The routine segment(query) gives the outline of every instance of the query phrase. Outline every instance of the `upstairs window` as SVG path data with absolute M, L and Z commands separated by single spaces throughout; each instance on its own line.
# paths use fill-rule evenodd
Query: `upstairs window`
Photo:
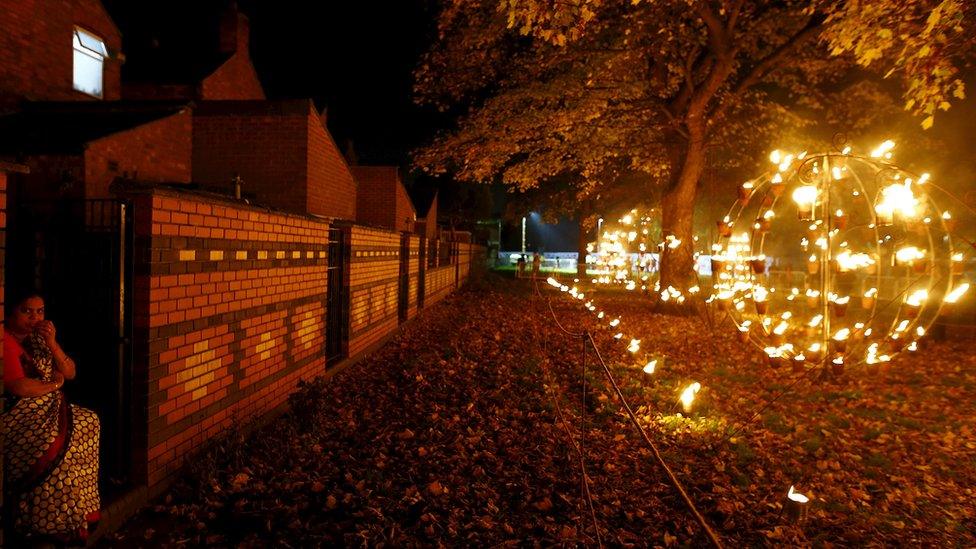
M 100 38 L 82 29 L 75 28 L 73 39 L 73 88 L 84 93 L 101 98 L 103 94 L 103 75 L 104 61 L 108 54 L 104 41 Z

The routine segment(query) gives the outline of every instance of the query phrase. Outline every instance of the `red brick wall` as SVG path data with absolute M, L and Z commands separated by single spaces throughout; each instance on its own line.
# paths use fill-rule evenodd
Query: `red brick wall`
M 77 100 L 96 99 L 72 89 L 73 75 L 73 54 L 72 39 L 74 27 L 79 26 L 101 37 L 110 53 L 117 52 L 121 49 L 121 39 L 118 29 L 98 0 L 17 0 L 3 3 L 0 13 L 0 84 L 0 97 L 8 103 L 17 98 L 36 100 Z M 103 82 L 103 100 L 114 100 L 120 97 L 120 62 L 110 58 L 105 63 Z
M 411 232 L 416 215 L 412 204 L 399 178 L 398 168 L 385 166 L 350 166 L 357 185 L 357 205 L 356 218 L 358 222 L 370 224 L 404 232 Z
M 315 110 L 310 101 L 307 115 L 308 145 L 307 169 L 308 177 L 307 212 L 319 215 L 349 220 L 356 220 L 357 186 L 347 164 L 331 136 L 324 126 L 319 115 Z
M 192 136 L 192 115 L 188 109 L 180 113 L 122 132 L 91 142 L 84 153 L 85 173 L 85 198 L 105 198 L 110 196 L 109 186 L 116 177 L 127 174 L 130 178 L 145 182 L 191 182 Z M 110 167 L 114 162 L 115 170 Z
M 310 100 L 273 102 L 221 102 L 203 103 L 194 112 L 193 127 L 193 180 L 204 184 L 232 190 L 232 178 L 236 172 L 242 176 L 244 196 L 253 196 L 258 203 L 297 213 L 307 213 L 307 192 L 308 112 Z
M 407 318 L 413 318 L 418 312 L 418 289 L 420 261 L 419 262 L 420 237 L 416 235 L 409 235 L 409 248 L 408 271 L 409 280 L 408 287 L 408 303 Z
M 301 380 L 324 374 L 324 333 L 328 224 L 304 217 L 271 213 L 240 205 L 157 189 L 135 197 L 137 262 L 134 303 L 136 357 L 147 362 L 135 367 L 136 395 L 148 395 L 141 438 L 146 480 L 152 493 L 158 493 L 191 453 L 221 431 L 264 414 L 281 405 Z
M 203 100 L 265 100 L 265 94 L 246 48 L 243 51 L 239 50 L 213 73 L 204 79 L 199 88 L 199 98 Z
M 455 280 L 456 270 L 454 264 L 442 267 L 427 267 L 425 274 L 425 293 L 424 306 L 428 307 L 441 300 L 452 292 L 455 288 L 456 281 Z
M 436 239 L 438 235 L 437 230 L 438 200 L 436 194 L 424 219 L 425 220 L 424 227 L 424 234 L 429 240 Z
M 348 356 L 354 357 L 371 347 L 398 327 L 398 287 L 400 234 L 389 231 L 352 225 L 350 238 L 349 293 L 349 315 L 350 319 Z

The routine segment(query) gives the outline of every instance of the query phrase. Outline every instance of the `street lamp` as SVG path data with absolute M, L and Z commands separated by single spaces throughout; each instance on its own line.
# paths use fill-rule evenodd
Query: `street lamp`
M 521 253 L 524 255 L 526 252 L 526 218 L 524 215 L 521 220 Z

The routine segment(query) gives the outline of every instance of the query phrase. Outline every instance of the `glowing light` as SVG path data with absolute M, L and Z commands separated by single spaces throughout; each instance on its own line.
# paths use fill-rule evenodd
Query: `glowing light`
M 795 491 L 794 486 L 791 485 L 788 492 L 788 499 L 800 503 L 809 503 L 809 498 L 805 495 Z
M 922 259 L 925 255 L 925 251 L 913 246 L 909 246 L 900 249 L 896 251 L 895 258 L 898 263 L 910 263 L 916 260 Z
M 620 324 L 620 319 L 618 318 L 614 318 L 609 324 L 609 325 L 611 328 L 616 327 Z
M 844 250 L 835 256 L 838 267 L 842 272 L 847 272 L 858 269 L 867 267 L 876 263 L 868 254 L 862 253 L 852 253 L 848 250 Z
M 689 412 L 697 394 L 700 391 L 701 387 L 700 383 L 694 382 L 686 387 L 682 392 L 680 398 L 684 411 Z
M 920 307 L 922 302 L 926 300 L 928 296 L 927 290 L 922 289 L 914 292 L 906 298 L 906 304 L 910 306 L 916 307 Z
M 640 348 L 640 340 L 636 339 L 631 339 L 630 343 L 628 346 L 627 350 L 632 353 L 636 353 Z
M 647 374 L 654 374 L 658 361 L 655 359 L 648 362 L 643 368 L 643 372 Z
M 970 284 L 968 283 L 963 283 L 955 288 L 946 296 L 944 302 L 952 304 L 957 303 L 960 298 L 969 290 Z
M 871 151 L 870 156 L 873 158 L 879 158 L 884 156 L 892 150 L 895 146 L 895 142 L 891 140 L 887 140 L 882 142 L 878 147 Z
M 772 151 L 769 156 L 770 162 L 777 165 L 781 163 L 783 156 L 781 151 L 777 149 Z

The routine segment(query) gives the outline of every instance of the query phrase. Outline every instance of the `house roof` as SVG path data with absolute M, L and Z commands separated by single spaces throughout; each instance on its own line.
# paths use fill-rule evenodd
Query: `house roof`
M 82 152 L 86 143 L 179 113 L 193 104 L 186 102 L 144 102 L 128 101 L 94 102 L 47 102 L 25 103 L 20 111 L 0 117 L 0 155 L 71 153 Z

